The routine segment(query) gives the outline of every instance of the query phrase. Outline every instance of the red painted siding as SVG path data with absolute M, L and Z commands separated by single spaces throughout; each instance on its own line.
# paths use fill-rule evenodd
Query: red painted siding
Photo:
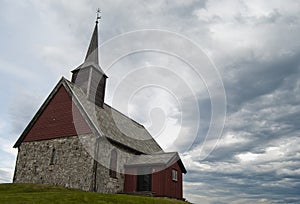
M 91 130 L 81 114 L 78 109 L 72 101 L 71 97 L 63 86 L 61 86 L 46 107 L 33 126 L 25 137 L 23 141 L 27 142 L 30 141 L 40 140 L 51 139 L 68 136 L 74 136 L 74 135 L 91 133 Z
M 182 173 L 180 168 L 177 162 L 165 170 L 165 174 L 166 182 L 167 185 L 165 187 L 165 195 L 168 197 L 176 198 L 178 199 L 182 199 Z M 173 169 L 177 170 L 178 174 L 178 179 L 177 181 L 173 181 L 172 178 L 172 169 Z
M 155 195 L 160 197 L 165 196 L 166 196 L 165 190 L 166 182 L 166 172 L 167 171 L 163 170 L 155 173 L 153 173 L 152 178 L 152 190 L 155 194 Z M 156 169 L 155 167 L 154 169 Z
M 132 168 L 128 169 L 126 169 L 125 179 L 124 186 L 124 192 L 135 192 L 136 190 L 137 177 L 136 176 L 136 169 Z

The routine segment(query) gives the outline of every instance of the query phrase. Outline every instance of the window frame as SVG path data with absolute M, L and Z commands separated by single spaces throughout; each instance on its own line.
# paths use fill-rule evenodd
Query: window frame
M 173 181 L 177 182 L 178 180 L 178 170 L 176 169 L 172 169 L 172 181 Z

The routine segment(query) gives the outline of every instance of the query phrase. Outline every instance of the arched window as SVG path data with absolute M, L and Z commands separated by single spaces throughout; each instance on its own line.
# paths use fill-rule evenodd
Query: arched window
M 110 177 L 115 178 L 117 178 L 116 172 L 117 170 L 117 152 L 114 148 L 111 152 L 110 165 L 109 173 Z

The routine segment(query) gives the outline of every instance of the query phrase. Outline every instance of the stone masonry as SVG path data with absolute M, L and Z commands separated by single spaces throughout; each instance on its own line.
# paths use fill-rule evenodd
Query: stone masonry
M 90 191 L 93 174 L 92 168 L 94 161 L 84 148 L 77 136 L 72 137 L 67 137 L 55 139 L 29 142 L 23 142 L 19 148 L 19 151 L 16 164 L 16 169 L 14 177 L 14 183 L 30 183 L 49 184 L 85 190 Z M 56 152 L 54 164 L 50 164 L 53 150 L 54 148 Z
M 123 191 L 124 183 L 124 165 L 129 158 L 133 155 L 133 152 L 115 144 L 114 145 L 105 138 L 101 137 L 98 141 L 98 153 L 96 173 L 96 184 L 94 182 L 95 176 L 95 160 L 93 159 L 95 151 L 95 136 L 93 134 L 89 135 L 67 137 L 47 140 L 28 142 L 23 142 L 19 148 L 19 150 L 14 178 L 14 183 L 29 183 L 48 184 L 84 190 L 87 191 L 94 191 L 108 193 L 118 193 Z M 117 174 L 116 178 L 111 178 L 109 174 L 109 164 L 111 155 L 110 154 L 113 149 L 117 151 Z M 53 149 L 55 149 L 55 160 L 52 165 L 51 162 Z M 94 189 L 95 184 L 97 189 Z

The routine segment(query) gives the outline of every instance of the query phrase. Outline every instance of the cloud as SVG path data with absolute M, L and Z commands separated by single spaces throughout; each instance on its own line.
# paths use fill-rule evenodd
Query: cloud
M 254 99 L 246 100 L 240 105 L 238 109 L 229 113 L 225 130 L 222 138 L 218 142 L 217 148 L 204 160 L 199 160 L 199 150 L 197 147 L 189 154 L 193 157 L 188 161 L 188 169 L 193 170 L 186 177 L 187 182 L 193 182 L 197 186 L 197 182 L 201 180 L 201 187 L 194 192 L 202 195 L 207 194 L 207 197 L 218 197 L 227 198 L 229 202 L 237 201 L 237 203 L 270 202 L 297 202 L 298 189 L 299 183 L 299 154 L 299 122 L 298 124 L 299 111 L 298 96 L 299 80 L 290 80 L 300 74 L 296 71 L 295 73 L 287 76 L 280 85 L 273 90 L 266 94 L 259 94 Z M 235 192 L 238 194 L 228 195 L 218 192 L 226 189 L 230 193 Z M 206 191 L 212 187 L 218 189 L 215 191 Z M 290 89 L 285 89 L 287 85 Z M 213 203 L 212 199 L 208 200 Z M 237 99 L 236 103 L 240 103 Z
M 186 36 L 200 45 L 214 62 L 220 72 L 225 87 L 227 100 L 227 114 L 226 123 L 221 140 L 215 137 L 207 138 L 207 142 L 203 145 L 212 115 L 212 109 L 209 94 L 202 82 L 192 83 L 195 79 L 191 73 L 181 70 L 189 70 L 188 66 L 179 60 L 162 53 L 139 53 L 125 58 L 108 70 L 109 75 L 106 100 L 113 104 L 113 90 L 127 73 L 138 67 L 148 67 L 141 72 L 128 78 L 123 88 L 134 87 L 139 83 L 153 80 L 167 86 L 171 85 L 181 107 L 166 93 L 153 89 L 140 92 L 131 102 L 131 109 L 121 110 L 151 129 L 161 129 L 153 120 L 164 121 L 165 117 L 171 120 L 174 135 L 179 125 L 180 112 L 182 119 L 182 136 L 173 144 L 176 150 L 183 150 L 183 160 L 188 170 L 184 184 L 184 195 L 187 199 L 196 203 L 299 203 L 300 176 L 299 167 L 300 76 L 300 47 L 299 36 L 300 30 L 299 5 L 298 1 L 246 1 L 242 0 L 172 1 L 149 2 L 145 1 L 90 1 L 87 5 L 86 1 L 77 1 L 71 4 L 61 1 L 37 1 L 33 0 L 29 3 L 21 2 L 12 4 L 5 0 L 0 9 L 1 24 L 1 39 L 6 39 L 0 48 L 1 87 L 6 87 L 1 94 L 1 145 L 0 182 L 10 182 L 12 176 L 15 154 L 10 147 L 61 75 L 68 75 L 70 71 L 82 62 L 92 32 L 95 7 L 102 7 L 102 19 L 100 25 L 100 41 L 104 42 L 113 37 L 128 31 L 153 28 L 173 31 Z M 182 48 L 174 44 L 175 40 L 156 35 L 151 38 L 144 38 L 143 45 L 160 44 L 174 50 Z M 119 44 L 118 49 L 111 49 L 109 56 L 114 57 L 124 48 L 132 46 L 136 39 L 129 39 Z M 175 70 L 179 77 L 158 69 L 159 66 Z M 198 91 L 192 95 L 187 88 L 179 89 L 187 84 Z M 217 143 L 213 152 L 203 159 L 199 155 L 209 151 Z M 197 58 L 197 54 L 184 49 L 188 56 Z M 186 144 L 194 143 L 189 152 L 184 152 Z M 200 124 L 195 111 L 195 106 L 200 109 Z M 161 110 L 153 109 L 153 105 L 160 105 Z M 119 92 L 121 98 L 126 96 L 127 92 Z M 195 128 L 199 124 L 198 135 L 194 134 Z M 105 65 L 105 58 L 101 62 Z
M 1 167 L 0 172 L 0 183 L 10 183 L 11 181 L 11 173 L 9 172 L 10 168 L 9 170 L 5 169 L 2 169 Z
M 277 2 L 273 5 L 262 5 L 258 2 L 252 3 L 237 1 L 226 1 L 221 4 L 214 1 L 207 1 L 206 7 L 200 9 L 196 13 L 200 20 L 210 25 L 212 36 L 220 45 L 212 47 L 211 54 L 216 57 L 224 80 L 228 103 L 228 115 L 223 136 L 218 142 L 217 148 L 205 160 L 199 160 L 199 153 L 201 148 L 196 146 L 190 153 L 191 158 L 183 158 L 191 172 L 186 176 L 187 186 L 192 197 L 195 201 L 200 199 L 192 195 L 200 194 L 202 200 L 207 200 L 208 203 L 218 203 L 221 197 L 225 203 L 271 203 L 295 202 L 299 201 L 298 195 L 299 177 L 298 167 L 299 137 L 299 103 L 299 79 L 299 42 L 294 34 L 299 32 L 299 18 L 294 14 L 295 9 L 299 10 L 299 6 L 292 3 L 288 5 L 281 5 Z M 286 32 L 280 32 L 280 30 L 291 30 L 298 30 L 294 33 Z M 287 7 L 294 6 L 289 13 Z M 240 9 L 231 9 L 234 5 Z M 216 143 L 211 141 L 208 145 Z

